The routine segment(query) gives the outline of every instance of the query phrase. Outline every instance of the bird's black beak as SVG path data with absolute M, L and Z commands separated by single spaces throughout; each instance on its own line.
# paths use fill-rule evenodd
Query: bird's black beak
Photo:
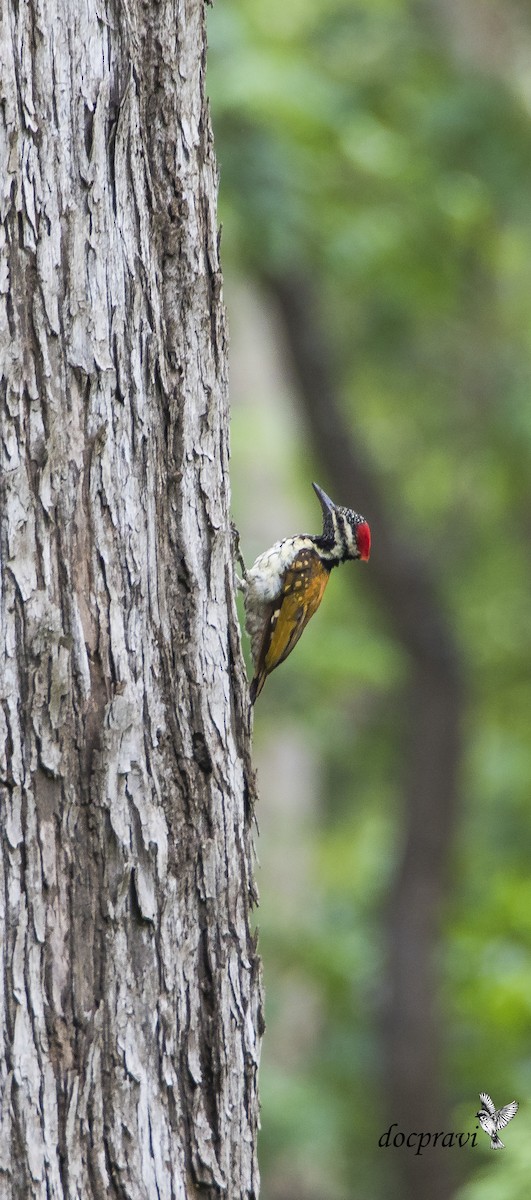
M 325 519 L 335 510 L 336 506 L 326 493 L 323 491 L 317 483 L 313 482 L 312 485 L 319 499 L 323 512 L 323 516 Z

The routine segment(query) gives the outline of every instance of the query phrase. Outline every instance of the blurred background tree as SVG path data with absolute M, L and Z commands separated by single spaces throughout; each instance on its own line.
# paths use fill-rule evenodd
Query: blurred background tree
M 531 351 L 531 13 L 527 5 L 476 0 L 283 0 L 223 0 L 210 16 L 209 85 L 221 178 L 224 271 L 232 336 L 233 506 L 247 560 L 287 533 L 319 529 L 319 511 L 309 483 L 315 477 L 337 501 L 357 507 L 371 523 L 375 548 L 368 567 L 348 566 L 335 574 L 320 610 L 289 662 L 271 677 L 256 707 L 255 743 L 260 775 L 261 946 L 265 961 L 269 1024 L 262 1061 L 262 1200 L 379 1200 L 390 1195 L 415 1200 L 517 1200 L 527 1194 L 531 1172 L 531 885 L 529 867 L 531 835 L 531 607 L 529 603 L 531 467 L 530 355 Z M 414 1153 L 377 1147 L 391 1120 L 401 1129 L 475 1130 L 478 1093 L 486 1088 L 500 1105 L 516 1096 L 522 1110 L 507 1132 L 506 1154 L 493 1157 L 483 1134 L 476 1146 Z

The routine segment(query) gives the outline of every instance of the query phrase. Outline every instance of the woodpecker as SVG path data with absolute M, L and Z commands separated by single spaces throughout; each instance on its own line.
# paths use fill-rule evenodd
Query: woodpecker
M 497 1110 L 489 1095 L 481 1092 L 480 1097 L 482 1108 L 476 1114 L 484 1131 L 491 1137 L 491 1149 L 504 1148 L 504 1144 L 498 1135 L 498 1130 L 505 1127 L 513 1118 L 518 1110 L 519 1106 L 516 1100 Z
M 323 533 L 319 536 L 301 534 L 278 542 L 258 557 L 253 565 L 244 575 L 242 586 L 245 596 L 246 629 L 251 641 L 254 675 L 250 688 L 250 696 L 252 705 L 263 688 L 266 677 L 288 657 L 321 602 L 332 568 L 349 559 L 367 561 L 370 553 L 371 537 L 369 525 L 362 516 L 348 508 L 336 506 L 317 484 L 312 484 L 320 502 L 323 516 Z

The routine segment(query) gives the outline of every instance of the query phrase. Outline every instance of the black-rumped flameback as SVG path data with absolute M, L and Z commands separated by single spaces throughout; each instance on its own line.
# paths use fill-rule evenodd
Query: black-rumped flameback
M 323 514 L 323 533 L 319 536 L 301 534 L 278 542 L 259 556 L 244 578 L 246 629 L 250 637 L 254 671 L 250 694 L 252 704 L 261 691 L 267 676 L 288 657 L 321 602 L 332 568 L 348 560 L 369 560 L 371 538 L 369 525 L 362 516 L 348 508 L 336 506 L 317 484 L 312 484 L 320 501 Z

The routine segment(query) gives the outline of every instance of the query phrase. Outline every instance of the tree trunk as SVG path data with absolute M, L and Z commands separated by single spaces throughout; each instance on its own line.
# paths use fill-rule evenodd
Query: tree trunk
M 0 303 L 2 498 L 2 754 L 0 984 L 0 1192 L 2 1200 L 256 1197 L 256 1074 L 261 1020 L 259 971 L 248 919 L 253 897 L 250 830 L 253 800 L 245 688 L 233 594 L 228 487 L 226 340 L 216 233 L 216 170 L 203 85 L 205 42 L 203 2 L 120 0 L 3 0 L 0 10 Z

